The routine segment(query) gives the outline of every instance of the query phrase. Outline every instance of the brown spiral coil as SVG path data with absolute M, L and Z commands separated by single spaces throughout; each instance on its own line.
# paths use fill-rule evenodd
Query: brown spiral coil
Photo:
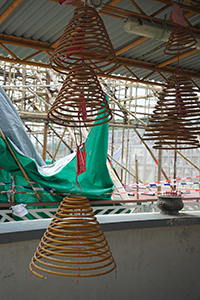
M 176 55 L 179 53 L 177 52 L 183 53 L 187 51 L 193 47 L 197 42 L 197 41 L 193 33 L 190 29 L 190 28 L 177 25 L 174 29 L 170 35 L 169 39 L 165 48 L 164 53 L 168 55 Z
M 174 149 L 169 146 L 170 143 L 175 149 L 188 149 L 197 148 L 200 146 L 196 135 L 200 133 L 200 121 L 199 117 L 200 113 L 200 101 L 189 79 L 184 74 L 174 74 L 169 77 L 166 85 L 158 96 L 158 100 L 152 115 L 149 120 L 149 124 L 145 131 L 144 140 L 157 140 L 152 148 L 161 149 Z
M 104 235 L 94 214 L 88 199 L 84 197 L 76 196 L 64 198 L 43 237 L 30 263 L 30 269 L 32 273 L 41 278 L 45 278 L 45 273 L 48 273 L 58 275 L 76 277 L 88 277 L 104 275 L 114 270 L 116 266 L 109 247 Z
M 117 58 L 104 24 L 102 20 L 99 15 L 94 8 L 86 5 L 76 8 L 73 16 L 63 33 L 61 38 L 50 59 L 51 66 L 57 71 L 64 74 L 73 66 L 79 64 L 81 60 L 88 60 L 95 69 L 96 72 L 110 73 L 116 68 L 117 64 Z M 65 68 L 66 72 L 60 69 L 60 67 Z
M 61 125 L 71 127 L 89 127 L 99 125 L 110 121 L 112 114 L 106 99 L 96 75 L 95 75 L 94 71 L 90 66 L 83 63 L 79 65 L 73 67 L 69 72 L 59 93 L 48 114 L 48 117 L 51 122 Z M 80 114 L 78 113 L 84 105 L 87 115 L 86 120 L 84 117 L 82 111 Z

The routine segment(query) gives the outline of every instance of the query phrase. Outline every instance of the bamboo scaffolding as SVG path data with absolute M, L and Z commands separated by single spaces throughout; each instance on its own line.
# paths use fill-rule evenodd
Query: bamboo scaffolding
M 55 152 L 52 159 L 51 164 L 54 162 L 59 149 L 62 141 L 63 141 L 64 136 L 67 130 L 67 128 L 64 128 L 62 135 L 60 138 L 60 139 Z
M 135 119 L 146 127 L 148 126 L 147 124 L 138 118 L 131 112 L 126 109 L 123 105 L 116 100 L 110 95 L 108 93 L 108 95 L 117 105 L 125 110 L 128 114 L 132 115 Z M 186 157 L 178 150 L 174 148 L 174 147 L 170 145 L 171 148 L 173 149 L 183 158 L 195 168 L 199 171 L 200 171 L 200 168 L 199 168 Z M 139 134 L 137 130 L 134 127 L 133 129 L 136 133 L 149 152 L 154 160 L 156 163 L 157 161 L 155 157 L 150 149 Z M 167 176 L 163 170 L 162 168 L 162 172 L 165 178 L 168 180 Z
M 11 154 L 12 155 L 16 162 L 23 174 L 28 183 L 29 183 L 35 194 L 35 195 L 39 201 L 39 202 L 43 202 L 42 201 L 40 197 L 37 193 L 34 187 L 30 181 L 28 176 L 26 172 L 21 164 L 18 159 L 8 142 L 6 138 L 1 129 L 0 130 L 0 134 L 2 138 L 6 144 Z

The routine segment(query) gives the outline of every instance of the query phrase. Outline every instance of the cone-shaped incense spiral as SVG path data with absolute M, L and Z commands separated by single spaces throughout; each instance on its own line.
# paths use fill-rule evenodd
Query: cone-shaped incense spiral
M 95 68 L 95 72 L 99 72 L 108 73 L 112 72 L 117 66 L 117 58 L 106 29 L 104 23 L 95 9 L 86 5 L 87 6 L 82 6 L 75 9 L 74 14 L 72 18 L 64 31 L 62 36 L 50 59 L 50 62 L 53 68 L 59 72 L 66 74 L 70 68 L 75 65 L 79 64 L 81 60 L 86 60 Z M 63 70 L 64 67 L 67 71 Z
M 108 122 L 112 117 L 111 111 L 96 75 L 95 74 L 93 69 L 88 65 L 81 63 L 82 64 L 73 67 L 68 74 L 60 91 L 48 114 L 48 117 L 51 122 L 61 125 L 71 127 L 89 127 L 102 124 Z
M 193 47 L 194 47 L 197 42 L 197 41 L 193 33 L 190 29 L 190 28 L 177 25 L 172 32 L 170 36 L 164 51 L 165 54 L 172 55 L 178 55 L 178 51 L 181 54 L 189 50 Z
M 200 146 L 196 135 L 200 133 L 200 122 L 199 118 L 200 112 L 200 102 L 190 81 L 184 74 L 175 74 L 170 76 L 165 87 L 159 95 L 158 100 L 153 113 L 149 120 L 149 124 L 144 135 L 144 140 L 157 140 L 152 148 L 165 149 L 174 149 L 169 146 L 170 143 L 175 149 L 185 149 L 196 148 Z
M 95 216 L 87 198 L 78 196 L 74 196 L 72 197 L 64 198 L 43 237 L 30 263 L 30 270 L 37 276 L 41 278 L 45 278 L 45 274 L 48 273 L 58 275 L 76 277 L 89 277 L 103 275 L 113 271 L 116 267 L 115 263 L 104 235 Z

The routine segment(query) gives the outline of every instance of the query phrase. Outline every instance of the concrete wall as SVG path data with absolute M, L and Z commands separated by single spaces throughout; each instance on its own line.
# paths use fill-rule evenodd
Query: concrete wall
M 77 278 L 64 277 L 48 274 L 46 280 L 40 279 L 30 273 L 28 266 L 31 259 L 39 242 L 39 239 L 32 239 L 32 233 L 38 232 L 34 227 L 31 234 L 30 228 L 26 228 L 27 221 L 24 222 L 0 224 L 0 300 L 52 300 L 57 299 L 61 300 L 65 299 L 88 300 L 101 300 L 105 299 L 120 300 L 131 300 L 135 299 L 140 300 L 196 300 L 200 299 L 200 285 L 199 281 L 200 267 L 200 213 L 182 215 L 178 217 L 166 217 L 159 214 L 146 213 L 136 217 L 132 216 L 132 220 L 126 216 L 121 220 L 116 220 L 117 216 L 109 222 L 108 219 L 101 218 L 101 225 L 109 244 L 117 265 L 117 271 L 100 277 L 75 279 Z M 22 226 L 21 233 L 18 226 Z M 13 225 L 13 232 L 10 231 Z M 37 235 L 41 235 L 40 230 Z M 10 238 L 5 239 L 6 236 Z

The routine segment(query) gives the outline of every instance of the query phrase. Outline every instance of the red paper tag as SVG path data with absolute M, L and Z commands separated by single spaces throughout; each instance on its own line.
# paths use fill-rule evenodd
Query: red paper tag
M 170 18 L 179 25 L 186 27 L 186 25 L 182 12 L 180 7 L 177 3 L 173 3 L 172 12 L 171 10 Z
M 72 53 L 78 50 L 79 52 L 79 50 L 82 51 L 83 47 L 84 49 L 83 45 L 82 46 L 74 47 L 73 47 L 69 49 L 68 48 L 68 52 L 74 51 L 71 53 L 67 53 L 65 57 L 61 60 L 61 62 L 72 55 L 74 54 Z M 82 41 L 83 44 L 84 33 L 83 31 L 78 31 L 78 34 L 77 34 L 75 39 L 74 40 L 75 42 L 79 40 L 80 37 Z M 75 46 L 76 44 L 77 43 L 72 43 L 72 46 Z
M 77 158 L 77 176 L 85 172 L 86 170 L 86 158 L 85 143 L 81 144 L 81 145 L 77 147 L 77 156 L 76 154 Z M 83 147 L 82 148 L 82 149 L 79 148 Z
M 79 121 L 80 120 L 80 116 L 81 112 L 82 114 L 83 121 L 85 121 L 87 117 L 87 114 L 86 107 L 84 99 L 84 96 L 81 92 L 82 96 L 81 94 L 81 100 L 79 101 L 85 104 L 80 104 L 78 114 Z

